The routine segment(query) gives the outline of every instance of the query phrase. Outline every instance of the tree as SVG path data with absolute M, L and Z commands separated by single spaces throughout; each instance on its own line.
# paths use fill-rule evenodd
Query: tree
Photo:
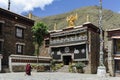
M 37 56 L 38 58 L 39 54 L 39 49 L 43 42 L 45 35 L 48 34 L 47 27 L 43 22 L 36 22 L 32 28 L 33 35 L 34 41 L 36 48 L 35 49 L 35 53 Z M 37 60 L 37 62 L 38 62 L 38 61 Z

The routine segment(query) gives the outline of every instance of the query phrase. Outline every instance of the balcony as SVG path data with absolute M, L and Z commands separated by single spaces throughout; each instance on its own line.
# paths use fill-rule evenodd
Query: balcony
M 87 40 L 87 35 L 80 35 L 82 36 L 77 37 L 79 36 L 71 37 L 62 38 L 60 39 L 61 38 L 57 39 L 50 40 L 50 45 L 57 45 L 61 44 L 74 43 L 85 41 Z

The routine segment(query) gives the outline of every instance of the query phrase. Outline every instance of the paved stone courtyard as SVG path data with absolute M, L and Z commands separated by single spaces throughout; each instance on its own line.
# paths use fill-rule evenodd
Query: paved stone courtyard
M 48 72 L 42 72 L 36 73 L 38 72 L 32 72 L 32 75 L 30 76 L 25 75 L 25 73 L 21 72 L 19 73 L 1 73 L 0 76 L 0 80 L 120 80 L 120 77 L 108 77 L 102 78 L 98 76 L 95 74 L 84 74 L 72 73 L 68 73 L 54 72 L 50 72 L 52 73 Z

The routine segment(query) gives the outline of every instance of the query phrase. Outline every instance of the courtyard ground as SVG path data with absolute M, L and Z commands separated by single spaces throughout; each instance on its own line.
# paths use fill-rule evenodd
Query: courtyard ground
M 24 72 L 20 72 L 18 73 L 1 73 L 0 76 L 0 80 L 120 80 L 120 77 L 107 77 L 109 76 L 102 78 L 104 77 L 100 77 L 95 74 L 85 74 L 73 73 L 69 73 L 55 72 L 37 72 L 39 73 L 35 72 L 34 73 L 33 71 L 31 76 L 24 75 L 26 74 Z

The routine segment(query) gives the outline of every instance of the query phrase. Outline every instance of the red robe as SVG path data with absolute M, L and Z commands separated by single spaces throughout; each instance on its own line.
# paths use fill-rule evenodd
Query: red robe
M 26 66 L 26 73 L 27 75 L 31 75 L 31 66 L 32 65 L 28 64 Z

